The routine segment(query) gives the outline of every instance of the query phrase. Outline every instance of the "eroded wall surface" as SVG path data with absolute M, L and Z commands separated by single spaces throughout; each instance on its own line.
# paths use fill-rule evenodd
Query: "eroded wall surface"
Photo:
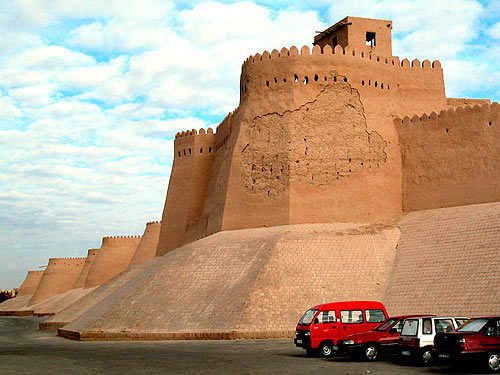
M 482 316 L 496 316 L 500 314 L 500 291 L 498 284 L 500 275 L 500 203 L 484 204 L 431 210 L 409 213 L 400 221 L 401 237 L 396 254 L 396 258 L 390 282 L 383 301 L 391 315 L 419 313 L 430 313 L 439 315 Z

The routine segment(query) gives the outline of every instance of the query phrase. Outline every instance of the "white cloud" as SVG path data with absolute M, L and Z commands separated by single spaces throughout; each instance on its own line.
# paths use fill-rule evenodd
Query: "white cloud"
M 4 121 L 13 119 L 13 118 L 22 116 L 22 112 L 13 104 L 11 99 L 7 97 L 1 97 L 0 95 L 0 118 Z
M 40 106 L 47 105 L 53 102 L 52 96 L 57 89 L 55 85 L 51 84 L 46 84 L 42 85 L 36 85 L 23 87 L 9 90 L 8 94 L 22 106 L 38 107 Z
M 493 25 L 489 28 L 489 32 L 490 36 L 496 39 L 500 39 L 500 22 L 497 23 Z

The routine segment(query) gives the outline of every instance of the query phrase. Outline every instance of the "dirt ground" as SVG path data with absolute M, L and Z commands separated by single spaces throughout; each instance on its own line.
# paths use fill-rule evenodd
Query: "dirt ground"
M 301 349 L 296 348 L 291 340 L 246 340 L 224 341 L 173 341 L 151 342 L 77 342 L 57 337 L 53 331 L 38 331 L 38 324 L 43 318 L 29 317 L 0 317 L 0 375 L 21 374 L 167 374 L 339 374 L 345 375 L 368 374 L 463 374 L 478 373 L 472 368 L 458 368 L 449 366 L 419 367 L 400 364 L 393 358 L 387 358 L 375 363 L 353 362 L 346 358 L 321 359 L 307 357 Z

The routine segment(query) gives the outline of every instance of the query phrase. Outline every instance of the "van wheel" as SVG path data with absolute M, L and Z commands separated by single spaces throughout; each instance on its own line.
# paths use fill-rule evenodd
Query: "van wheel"
M 488 360 L 488 366 L 491 372 L 497 373 L 500 372 L 500 354 L 496 353 L 497 354 L 490 354 L 487 356 Z
M 374 361 L 378 359 L 379 355 L 379 350 L 377 345 L 373 344 L 369 344 L 364 347 L 364 359 L 368 361 Z
M 320 352 L 321 356 L 326 357 L 331 357 L 333 354 L 333 348 L 331 343 L 322 343 L 320 346 Z
M 424 348 L 421 353 L 421 363 L 426 366 L 430 365 L 433 361 L 432 353 L 430 348 Z

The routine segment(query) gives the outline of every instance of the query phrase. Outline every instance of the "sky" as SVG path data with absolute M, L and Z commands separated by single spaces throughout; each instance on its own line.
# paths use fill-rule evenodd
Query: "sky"
M 444 71 L 447 97 L 460 97 L 500 99 L 500 1 L 458 0 L 409 0 L 267 1 L 53 0 L 11 0 L 0 2 L 0 289 L 19 287 L 28 270 L 42 269 L 50 257 L 85 257 L 88 249 L 100 247 L 103 235 L 142 235 L 146 222 L 161 219 L 173 158 L 173 139 L 177 131 L 214 127 L 239 104 L 239 77 L 243 61 L 250 55 L 284 47 L 311 45 L 316 31 L 324 29 L 348 15 L 393 20 L 393 54 L 401 58 L 441 60 Z

